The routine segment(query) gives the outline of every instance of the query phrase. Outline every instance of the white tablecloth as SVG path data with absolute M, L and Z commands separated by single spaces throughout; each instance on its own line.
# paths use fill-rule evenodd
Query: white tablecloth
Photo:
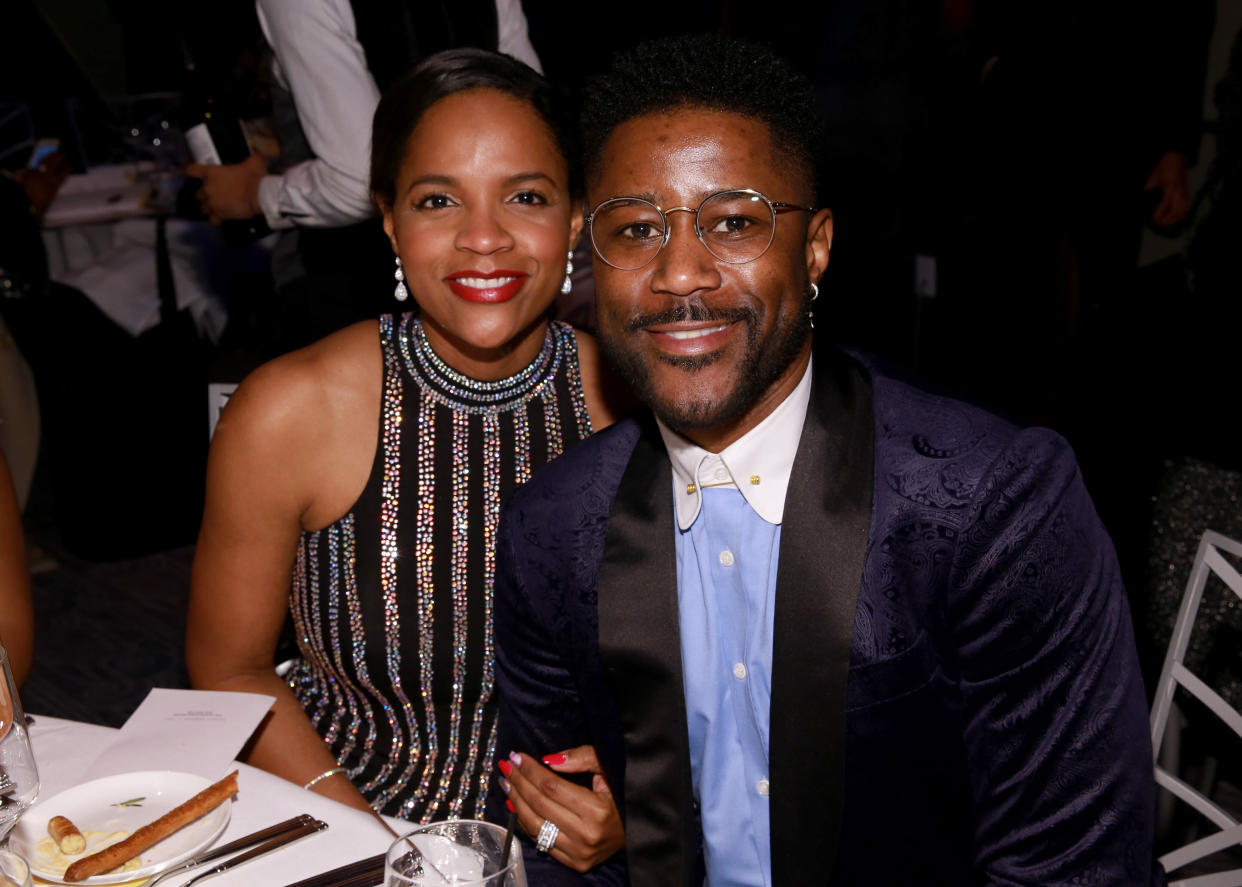
M 329 829 L 204 882 L 212 887 L 283 887 L 326 870 L 384 852 L 394 838 L 372 815 L 345 806 L 259 769 L 239 763 L 239 791 L 233 803 L 231 820 L 220 842 L 226 842 L 305 812 L 329 824 Z M 41 780 L 40 799 L 47 799 L 90 778 L 86 769 L 118 732 L 111 728 L 37 715 L 29 730 Z M 192 872 L 160 883 L 173 887 L 192 877 Z M 390 820 L 400 833 L 400 821 Z

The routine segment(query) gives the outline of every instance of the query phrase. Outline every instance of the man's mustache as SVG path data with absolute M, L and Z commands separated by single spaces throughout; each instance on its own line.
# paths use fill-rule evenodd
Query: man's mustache
M 627 333 L 636 333 L 649 326 L 667 324 L 688 322 L 703 323 L 730 323 L 741 320 L 752 320 L 756 314 L 748 308 L 713 308 L 696 301 L 679 304 L 662 312 L 637 315 L 628 322 L 625 328 Z

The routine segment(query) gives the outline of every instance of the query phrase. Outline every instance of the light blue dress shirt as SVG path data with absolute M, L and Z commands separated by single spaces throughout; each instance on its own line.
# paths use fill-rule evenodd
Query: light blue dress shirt
M 696 522 L 686 531 L 679 530 L 676 548 L 682 656 L 693 784 L 702 819 L 708 882 L 713 887 L 766 887 L 770 882 L 768 753 L 774 599 L 780 528 L 758 516 L 735 487 L 703 490 L 703 506 Z
M 660 425 L 672 461 L 678 525 L 676 547 L 681 650 L 694 797 L 701 812 L 708 887 L 771 887 L 771 869 L 768 773 L 773 621 L 780 535 L 785 495 L 810 395 L 810 367 L 793 393 L 757 427 L 717 455 L 705 451 Z

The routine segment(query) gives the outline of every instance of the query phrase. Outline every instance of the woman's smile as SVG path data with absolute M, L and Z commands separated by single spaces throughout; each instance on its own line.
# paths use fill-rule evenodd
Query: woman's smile
M 529 276 L 525 272 L 498 269 L 490 272 L 484 272 L 471 269 L 452 273 L 446 280 L 449 287 L 456 296 L 470 302 L 494 304 L 506 302 L 517 295 Z

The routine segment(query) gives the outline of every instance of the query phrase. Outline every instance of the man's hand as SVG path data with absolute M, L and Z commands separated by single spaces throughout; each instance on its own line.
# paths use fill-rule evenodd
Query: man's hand
M 580 746 L 544 757 L 544 766 L 529 756 L 514 754 L 498 765 L 507 779 L 501 782 L 523 829 L 532 836 L 536 836 L 546 818 L 560 829 L 550 856 L 577 872 L 586 872 L 624 848 L 625 835 L 619 812 L 593 746 Z M 592 789 L 587 789 L 556 775 L 553 770 L 563 773 L 594 773 Z
M 259 154 L 251 154 L 244 162 L 222 166 L 191 164 L 186 167 L 186 176 L 201 179 L 203 184 L 197 195 L 204 213 L 212 224 L 218 225 L 225 220 L 249 219 L 262 213 L 258 198 L 260 180 L 267 174 L 265 162 Z
M 1181 152 L 1170 151 L 1163 154 L 1151 172 L 1144 186 L 1145 191 L 1159 190 L 1162 198 L 1151 215 L 1151 222 L 1159 227 L 1171 227 L 1180 223 L 1187 217 L 1190 207 L 1190 199 L 1187 178 L 1187 159 Z

